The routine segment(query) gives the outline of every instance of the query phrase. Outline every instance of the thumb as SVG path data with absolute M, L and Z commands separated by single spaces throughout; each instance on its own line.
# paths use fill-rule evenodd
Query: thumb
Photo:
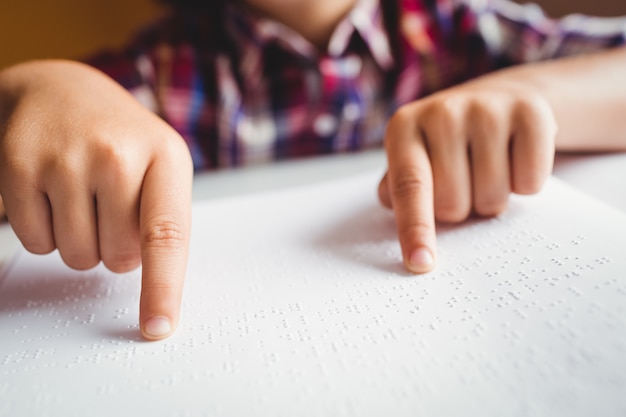
M 379 183 L 378 188 L 378 197 L 381 204 L 387 208 L 391 209 L 393 208 L 392 203 L 391 197 L 389 192 L 388 177 L 388 172 L 386 172 L 383 177 Z

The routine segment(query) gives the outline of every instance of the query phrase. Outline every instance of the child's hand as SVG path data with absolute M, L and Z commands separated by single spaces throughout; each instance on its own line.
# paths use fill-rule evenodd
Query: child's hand
M 75 269 L 89 269 L 102 261 L 111 270 L 117 272 L 129 271 L 143 263 L 140 321 L 143 335 L 149 339 L 160 339 L 172 333 L 177 325 L 187 258 L 190 224 L 192 165 L 187 147 L 182 139 L 171 127 L 141 105 L 121 87 L 95 70 L 77 63 L 61 62 L 36 62 L 16 66 L 0 73 L 0 191 L 10 223 L 26 249 L 36 254 L 45 254 L 57 249 L 66 264 Z
M 539 93 L 505 78 L 485 77 L 438 93 L 402 107 L 390 120 L 386 134 L 386 149 L 388 157 L 388 171 L 378 188 L 382 204 L 394 208 L 405 267 L 415 273 L 427 272 L 434 267 L 436 245 L 434 221 L 459 222 L 465 219 L 473 212 L 482 216 L 494 216 L 505 210 L 509 193 L 527 194 L 537 192 L 551 171 L 555 151 L 556 121 L 548 101 Z

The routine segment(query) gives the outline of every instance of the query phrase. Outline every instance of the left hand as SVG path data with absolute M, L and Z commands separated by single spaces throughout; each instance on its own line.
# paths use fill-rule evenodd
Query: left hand
M 520 82 L 502 77 L 487 76 L 437 93 L 401 107 L 389 122 L 385 139 L 388 162 L 388 171 L 380 182 L 379 195 L 381 202 L 394 210 L 405 267 L 414 274 L 428 272 L 434 267 L 436 258 L 435 220 L 443 222 L 462 222 L 473 212 L 481 216 L 494 216 L 506 209 L 509 193 L 530 194 L 539 191 L 552 169 L 555 150 L 556 120 L 549 102 L 539 92 Z

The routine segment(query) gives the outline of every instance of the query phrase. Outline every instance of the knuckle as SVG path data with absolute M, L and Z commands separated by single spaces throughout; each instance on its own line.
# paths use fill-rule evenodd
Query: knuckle
M 430 236 L 433 232 L 433 224 L 424 220 L 414 220 L 409 223 L 403 225 L 399 231 L 399 240 L 405 243 L 416 242 L 420 242 L 424 240 L 424 238 Z
M 385 144 L 388 148 L 389 145 L 395 143 L 400 136 L 396 134 L 396 133 L 408 128 L 415 119 L 415 111 L 408 105 L 402 106 L 392 115 L 387 124 L 385 139 Z
M 463 124 L 463 118 L 464 104 L 461 98 L 454 96 L 447 96 L 431 103 L 425 111 L 423 118 L 423 125 L 428 136 L 432 134 L 436 135 L 438 141 L 444 141 L 448 142 L 452 140 L 457 139 L 455 133 Z
M 499 117 L 502 113 L 503 108 L 502 104 L 497 102 L 491 98 L 482 98 L 474 101 L 471 105 L 471 110 L 468 114 L 468 118 L 472 119 L 467 122 L 480 123 L 489 128 L 493 128 L 499 124 Z
M 540 96 L 532 94 L 527 94 L 518 98 L 514 111 L 518 119 L 523 123 L 534 125 L 539 125 L 545 128 L 550 135 L 555 135 L 558 127 L 557 123 L 550 106 L 544 98 Z
M 142 293 L 148 293 L 152 292 L 155 293 L 170 293 L 176 291 L 176 292 L 180 291 L 180 285 L 173 280 L 164 278 L 153 278 L 149 281 L 147 281 L 142 284 Z
M 499 96 L 494 97 L 487 95 L 482 95 L 471 101 L 470 108 L 470 112 L 471 116 L 482 115 L 493 115 L 498 109 L 502 107 L 502 102 L 499 101 Z
M 98 151 L 94 153 L 91 170 L 98 173 L 106 173 L 106 175 L 99 176 L 97 180 L 98 188 L 98 193 L 104 193 L 113 191 L 111 190 L 119 191 L 121 195 L 126 195 L 138 187 L 138 183 L 142 178 L 144 164 L 140 161 L 142 157 L 138 155 L 137 150 L 127 145 L 109 141 L 98 146 Z
M 427 181 L 412 172 L 405 172 L 407 173 L 400 172 L 390 188 L 390 193 L 394 199 L 403 200 L 422 193 L 424 189 L 428 187 Z
M 394 113 L 389 122 L 390 124 L 404 126 L 412 120 L 414 116 L 414 112 L 411 106 L 407 105 L 402 106 Z
M 178 248 L 183 248 L 186 244 L 186 235 L 184 229 L 179 222 L 164 218 L 158 219 L 152 220 L 145 229 L 142 234 L 142 241 L 144 245 L 149 247 Z
M 464 98 L 457 95 L 446 95 L 437 100 L 432 103 L 427 112 L 432 117 L 438 118 L 439 120 L 444 122 L 449 121 L 454 121 L 459 120 L 464 111 L 466 101 Z
M 163 141 L 161 141 L 160 145 L 162 148 L 160 153 L 161 155 L 170 157 L 174 160 L 180 163 L 191 164 L 192 162 L 191 155 L 188 147 L 184 139 L 174 131 L 173 134 L 165 136 Z
M 174 131 L 174 134 L 165 136 L 162 141 L 159 142 L 155 151 L 155 157 L 161 162 L 167 165 L 176 167 L 176 175 L 180 177 L 190 178 L 193 176 L 194 168 L 194 163 L 189 148 L 183 138 Z
M 517 98 L 515 105 L 515 109 L 521 114 L 525 115 L 534 116 L 544 110 L 546 104 L 544 100 L 537 95 L 531 94 L 523 94 Z
M 98 151 L 96 156 L 100 162 L 100 164 L 106 167 L 106 172 L 117 175 L 123 178 L 128 176 L 133 169 L 133 164 L 131 160 L 131 153 L 124 147 L 112 142 L 105 142 L 100 144 Z
M 43 165 L 42 177 L 47 178 L 49 183 L 65 183 L 69 180 L 84 177 L 81 174 L 83 162 L 74 152 L 68 151 L 63 155 L 50 155 L 50 157 Z

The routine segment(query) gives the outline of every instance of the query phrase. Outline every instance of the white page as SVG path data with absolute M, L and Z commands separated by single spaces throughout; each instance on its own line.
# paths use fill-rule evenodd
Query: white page
M 142 342 L 137 333 L 139 272 L 116 276 L 101 268 L 86 272 L 68 271 L 56 255 L 37 257 L 21 251 L 0 288 L 0 416 L 103 416 L 126 415 L 183 416 L 620 416 L 626 415 L 626 217 L 553 179 L 539 196 L 512 198 L 510 209 L 499 218 L 439 229 L 440 263 L 435 273 L 413 277 L 402 271 L 392 214 L 379 206 L 374 195 L 379 172 L 328 183 L 206 202 L 194 206 L 194 226 L 181 325 L 175 336 L 163 342 Z

